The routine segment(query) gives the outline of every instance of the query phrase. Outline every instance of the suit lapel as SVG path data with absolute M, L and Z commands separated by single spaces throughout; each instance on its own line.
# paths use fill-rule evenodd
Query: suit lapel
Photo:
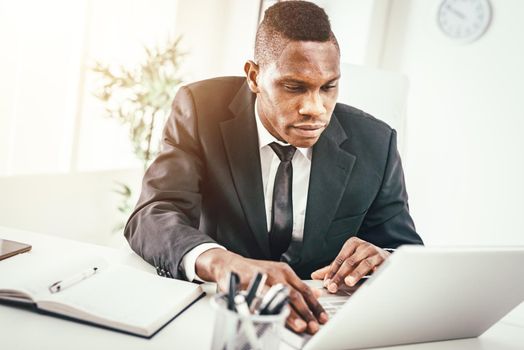
M 339 147 L 348 137 L 334 114 L 329 125 L 313 148 L 313 152 L 305 220 L 303 243 L 302 258 L 306 260 L 314 255 L 313 251 L 321 247 L 326 233 L 339 205 L 355 162 L 356 157 Z
M 261 175 L 260 156 L 257 130 L 254 111 L 254 101 L 255 97 L 244 83 L 229 107 L 236 117 L 225 121 L 220 124 L 221 131 L 235 187 L 246 218 L 265 257 L 269 260 L 270 254 L 263 190 L 263 185 Z

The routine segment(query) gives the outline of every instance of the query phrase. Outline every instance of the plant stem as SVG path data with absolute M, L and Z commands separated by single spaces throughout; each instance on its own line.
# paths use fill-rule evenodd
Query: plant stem
M 145 157 L 144 170 L 146 170 L 148 164 L 150 159 L 151 149 L 151 145 L 153 130 L 154 128 L 156 115 L 158 111 L 156 108 L 152 114 L 151 125 L 150 123 L 149 131 L 147 137 L 147 146 L 145 154 Z

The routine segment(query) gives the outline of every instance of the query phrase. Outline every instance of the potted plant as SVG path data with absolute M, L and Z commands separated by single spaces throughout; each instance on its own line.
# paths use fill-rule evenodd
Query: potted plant
M 94 94 L 104 105 L 108 117 L 116 119 L 128 130 L 134 153 L 142 163 L 144 171 L 158 153 L 163 126 L 170 112 L 171 103 L 182 80 L 180 74 L 180 68 L 181 60 L 184 55 L 179 49 L 180 37 L 173 39 L 169 39 L 165 45 L 152 48 L 144 47 L 147 59 L 133 67 L 115 66 L 97 62 L 92 69 L 100 77 L 100 84 Z M 114 191 L 121 195 L 121 202 L 118 209 L 126 218 L 134 207 L 132 201 L 133 189 L 125 183 L 117 182 L 118 188 Z M 120 223 L 114 230 L 118 231 L 123 228 L 124 223 Z

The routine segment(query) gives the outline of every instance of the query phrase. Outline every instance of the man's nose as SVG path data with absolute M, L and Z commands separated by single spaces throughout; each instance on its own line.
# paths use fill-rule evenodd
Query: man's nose
M 304 98 L 300 109 L 299 110 L 300 115 L 306 115 L 314 117 L 318 117 L 324 115 L 327 111 L 324 105 L 323 100 L 319 93 L 320 92 L 311 92 Z

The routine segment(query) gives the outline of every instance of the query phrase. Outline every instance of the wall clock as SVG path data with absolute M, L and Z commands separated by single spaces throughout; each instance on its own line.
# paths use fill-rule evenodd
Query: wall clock
M 437 21 L 442 32 L 450 38 L 459 42 L 466 43 L 473 42 L 482 36 L 490 25 L 492 14 L 491 6 L 488 0 L 442 0 L 438 10 Z

